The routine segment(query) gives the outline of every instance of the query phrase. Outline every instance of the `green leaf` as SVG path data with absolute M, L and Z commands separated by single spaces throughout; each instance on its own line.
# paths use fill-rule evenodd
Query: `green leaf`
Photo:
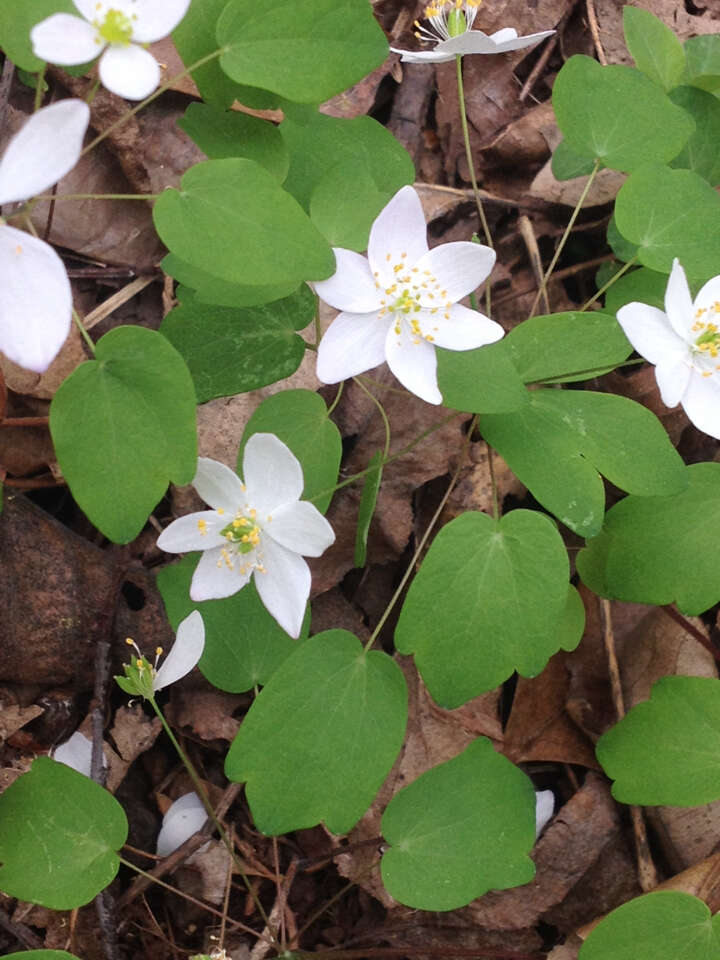
M 315 297 L 306 285 L 288 298 L 260 307 L 235 309 L 203 304 L 185 295 L 180 306 L 170 312 L 161 325 L 161 332 L 182 356 L 187 364 L 194 382 L 199 404 L 220 396 L 228 396 L 250 391 L 288 377 L 298 369 L 305 352 L 305 341 L 295 333 L 312 321 L 315 310 Z
M 309 209 L 311 220 L 332 245 L 359 251 L 367 249 L 369 234 L 373 222 L 390 198 L 386 192 L 379 190 L 363 158 L 352 161 L 347 160 L 332 167 L 316 185 L 311 196 Z M 348 189 L 348 183 L 352 183 L 352 190 Z
M 155 226 L 162 240 L 175 255 L 195 267 L 230 283 L 270 285 L 325 279 L 335 271 L 335 260 L 331 249 L 294 199 L 280 187 L 274 177 L 258 164 L 248 159 L 209 160 L 194 166 L 183 175 L 180 190 L 168 189 L 156 200 L 153 212 Z
M 358 240 L 357 234 L 363 223 L 371 222 L 388 200 L 402 187 L 415 179 L 414 165 L 406 151 L 386 128 L 368 116 L 349 119 L 331 117 L 309 108 L 300 108 L 287 114 L 279 128 L 290 154 L 290 169 L 284 186 L 306 210 L 310 210 L 314 192 L 319 189 L 315 204 L 315 215 L 329 222 L 328 196 L 345 170 L 347 181 L 353 183 L 353 190 L 345 189 L 336 197 L 355 219 L 349 230 L 347 241 Z M 364 168 L 361 185 L 368 209 L 365 219 L 361 219 L 358 204 L 351 199 L 357 190 L 353 178 L 360 169 Z M 339 237 L 342 225 L 336 220 L 333 228 Z M 367 238 L 364 246 L 351 248 L 365 249 Z
M 383 63 L 388 53 L 387 42 L 366 0 L 266 0 L 259 6 L 255 0 L 230 0 L 217 23 L 217 40 L 226 50 L 219 60 L 222 68 L 234 81 L 272 91 L 292 101 L 303 103 L 320 103 L 347 89 Z
M 615 216 L 617 227 L 624 238 L 639 246 L 638 255 L 641 263 L 656 271 L 669 273 L 674 258 L 678 258 L 689 276 L 710 277 L 715 275 L 720 257 L 720 197 L 705 180 L 693 171 L 672 169 L 649 164 L 631 175 L 620 190 L 616 199 Z
M 647 10 L 625 5 L 623 9 L 623 24 L 626 44 L 638 68 L 650 79 L 668 91 L 680 82 L 685 70 L 685 53 L 679 40 L 669 27 Z
M 358 519 L 355 544 L 354 561 L 355 567 L 360 568 L 364 567 L 366 560 L 368 535 L 371 521 L 373 516 L 382 479 L 383 465 L 383 451 L 376 451 L 371 460 L 369 466 L 370 472 L 365 476 L 358 514 Z
M 606 166 L 627 172 L 646 164 L 651 157 L 657 163 L 668 161 L 677 155 L 694 129 L 694 124 L 685 112 L 673 104 L 658 86 L 637 70 L 624 66 L 603 66 L 587 56 L 577 55 L 570 58 L 561 69 L 554 84 L 552 101 L 558 124 L 569 145 L 578 155 L 600 160 Z
M 677 891 L 657 891 L 630 901 L 611 912 L 590 933 L 580 949 L 579 960 L 685 960 L 716 960 L 720 953 L 720 913 L 712 918 L 707 905 L 696 897 Z
M 2 960 L 79 960 L 76 956 L 68 953 L 62 950 L 40 950 L 24 951 L 2 956 Z
M 303 469 L 305 484 L 302 499 L 311 500 L 322 513 L 326 511 L 332 498 L 332 490 L 321 497 L 317 495 L 333 487 L 337 480 L 342 450 L 342 443 L 338 429 L 328 417 L 326 404 L 318 394 L 305 390 L 286 390 L 263 400 L 246 425 L 238 455 L 238 472 L 242 475 L 242 458 L 245 444 L 251 435 L 258 432 L 274 433 L 286 444 L 299 460 Z
M 453 520 L 439 531 L 409 589 L 396 629 L 395 644 L 400 654 L 414 653 L 417 666 L 434 700 L 450 710 L 505 681 L 515 670 L 529 677 L 541 672 L 550 656 L 558 650 L 558 626 L 568 607 L 568 558 L 556 524 L 538 512 L 514 510 L 497 521 L 483 513 L 467 512 Z
M 407 716 L 407 689 L 399 666 L 383 652 L 365 653 L 356 637 L 340 629 L 322 633 L 305 642 L 281 665 L 253 703 L 226 757 L 225 772 L 230 780 L 247 783 L 246 794 L 257 828 L 266 835 L 276 835 L 324 822 L 332 833 L 347 834 L 367 809 L 396 758 L 403 741 Z
M 34 760 L 31 770 L 17 779 L 0 797 L 0 889 L 9 896 L 39 904 L 54 910 L 67 910 L 84 905 L 112 882 L 119 867 L 117 851 L 127 840 L 128 825 L 123 809 L 111 794 L 85 776 L 45 756 Z
M 177 293 L 178 299 L 182 301 L 188 289 L 192 290 L 194 299 L 201 303 L 237 308 L 263 305 L 283 298 L 296 291 L 300 287 L 296 281 L 285 282 L 281 284 L 257 285 L 247 285 L 231 283 L 223 280 L 184 261 L 172 254 L 167 254 L 162 261 L 163 270 L 186 287 L 184 292 L 182 286 Z
M 607 235 L 607 242 L 617 259 L 626 263 L 638 256 L 638 244 L 632 243 L 623 236 L 618 229 L 616 219 L 613 213 L 608 224 Z
M 562 140 L 556 147 L 551 160 L 551 170 L 556 180 L 564 181 L 591 174 L 594 167 L 594 159 L 578 153 L 570 146 L 566 140 Z
M 720 34 L 715 34 L 692 37 L 685 41 L 684 48 L 687 66 L 686 73 L 687 79 L 692 85 L 708 91 L 713 91 L 720 88 Z
M 282 183 L 289 169 L 289 157 L 287 149 L 277 126 L 265 120 L 239 112 L 225 110 L 211 104 L 193 102 L 188 107 L 184 115 L 177 123 L 210 159 L 245 158 L 255 161 Z
M 674 168 L 685 168 L 693 170 L 715 187 L 720 181 L 720 103 L 716 97 L 706 91 L 690 86 L 681 86 L 670 92 L 670 99 L 689 113 L 695 121 L 696 129 L 678 155 L 669 165 Z
M 502 456 L 519 479 L 528 487 L 539 502 L 575 532 L 589 537 L 598 533 L 603 523 L 605 495 L 600 473 L 621 489 L 646 496 L 676 493 L 683 489 L 687 481 L 684 464 L 670 442 L 658 419 L 643 406 L 623 397 L 595 392 L 540 389 L 531 392 L 528 405 L 516 413 L 483 416 L 479 424 L 483 436 Z
M 483 736 L 473 742 L 457 757 L 429 770 L 394 796 L 383 814 L 381 830 L 389 846 L 382 859 L 382 879 L 389 893 L 403 904 L 422 910 L 445 911 L 461 907 L 492 889 L 504 889 L 530 883 L 535 873 L 534 864 L 528 855 L 535 842 L 535 795 L 529 778 L 503 756 L 495 752 L 490 741 Z
M 438 383 L 445 406 L 462 411 L 475 412 L 502 413 L 517 410 L 527 403 L 528 397 L 521 378 L 512 361 L 504 344 L 500 342 L 468 351 L 436 350 Z
M 605 295 L 605 309 L 608 314 L 615 314 L 623 306 L 633 301 L 652 305 L 664 311 L 664 299 L 669 275 L 651 270 L 643 267 L 626 273 L 609 288 Z
M 604 313 L 567 312 L 530 318 L 513 328 L 502 342 L 519 374 L 526 383 L 540 381 L 559 382 L 585 380 L 608 371 L 624 361 L 632 353 L 632 349 L 615 317 Z
M 50 408 L 50 426 L 58 461 L 74 497 L 91 522 L 112 541 L 124 544 L 136 538 L 170 482 L 185 484 L 191 481 L 196 469 L 196 397 L 190 374 L 181 356 L 160 333 L 137 326 L 121 326 L 110 331 L 96 343 L 95 359 L 79 365 L 57 390 Z
M 22 4 L 14 0 L 0 0 L 0 47 L 16 67 L 31 73 L 36 73 L 41 70 L 45 62 L 34 55 L 30 38 L 30 31 L 36 24 L 56 13 L 79 14 L 72 0 L 23 0 Z
M 611 792 L 617 800 L 625 804 L 692 806 L 710 803 L 720 798 L 720 682 L 716 678 L 668 676 L 653 684 L 649 700 L 633 707 L 622 720 L 601 737 L 596 748 L 597 757 L 608 776 L 615 781 Z
M 597 593 L 627 601 L 661 605 L 675 602 L 686 614 L 700 614 L 720 601 L 720 583 L 717 576 L 720 554 L 715 531 L 720 520 L 720 463 L 698 463 L 687 468 L 688 487 L 672 496 L 628 497 L 608 511 L 602 533 L 588 543 L 578 556 L 578 569 L 585 583 Z
M 216 688 L 232 693 L 241 693 L 268 682 L 273 673 L 296 648 L 296 644 L 275 621 L 262 604 L 252 582 L 230 597 L 196 603 L 189 597 L 190 583 L 199 558 L 199 554 L 190 554 L 177 563 L 172 564 L 158 571 L 157 582 L 170 623 L 176 629 L 180 622 L 194 610 L 201 611 L 205 628 L 205 646 L 199 665 L 201 672 Z

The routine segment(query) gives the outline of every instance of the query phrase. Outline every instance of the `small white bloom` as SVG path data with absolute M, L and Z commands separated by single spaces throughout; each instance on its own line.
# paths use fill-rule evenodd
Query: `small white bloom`
M 536 805 L 536 836 L 537 838 L 553 815 L 554 809 L 554 796 L 553 791 L 549 790 L 535 791 Z
M 134 648 L 138 658 L 123 667 L 125 676 L 115 678 L 123 690 L 133 696 L 154 697 L 155 693 L 185 676 L 193 669 L 200 659 L 204 650 L 205 638 L 204 622 L 199 611 L 194 611 L 180 623 L 176 632 L 176 639 L 170 652 L 159 669 L 157 665 L 163 651 L 161 647 L 156 648 L 155 662 L 152 666 L 142 654 L 132 638 L 128 638 L 126 642 Z
M 469 242 L 451 242 L 429 250 L 426 238 L 426 225 L 420 200 L 414 188 L 406 185 L 395 195 L 372 223 L 366 258 L 349 250 L 334 248 L 337 270 L 330 279 L 312 284 L 322 300 L 342 311 L 332 323 L 319 344 L 316 375 L 323 383 L 336 383 L 386 362 L 399 381 L 410 391 L 430 403 L 438 404 L 443 401 L 437 383 L 435 346 L 457 351 L 471 350 L 499 340 L 505 333 L 499 324 L 457 302 L 477 288 L 492 270 L 496 254 L 489 247 Z
M 402 54 L 402 62 L 444 62 L 452 60 L 458 55 L 479 54 L 497 54 L 529 47 L 557 31 L 551 30 L 520 37 L 514 28 L 504 28 L 488 36 L 480 30 L 473 31 L 472 26 L 482 0 L 434 0 L 425 9 L 424 15 L 431 25 L 428 29 L 415 20 L 416 31 L 415 35 L 422 43 L 434 43 L 434 50 L 416 52 L 390 48 L 394 52 Z
M 181 517 L 167 527 L 157 541 L 161 549 L 173 553 L 201 550 L 203 554 L 193 576 L 190 592 L 193 601 L 229 597 L 247 584 L 253 575 L 258 593 L 267 610 L 288 634 L 298 638 L 310 590 L 311 574 L 303 556 L 320 556 L 335 540 L 331 526 L 313 504 L 299 499 L 305 485 L 301 465 L 286 445 L 273 434 L 256 433 L 247 441 L 243 457 L 243 483 L 236 473 L 224 464 L 201 457 L 193 483 L 198 493 L 213 509 Z
M 160 67 L 156 60 L 142 45 L 159 40 L 169 34 L 183 18 L 191 0 L 72 0 L 81 17 L 63 13 L 54 14 L 33 27 L 30 34 L 34 53 L 40 59 L 63 65 L 78 65 L 94 60 L 100 53 L 99 72 L 102 83 L 111 92 L 131 100 L 143 100 L 156 88 L 160 80 Z
M 58 353 L 68 334 L 71 321 L 72 303 L 71 289 L 63 263 L 51 246 L 36 238 L 0 222 L 0 351 L 20 366 L 39 373 L 44 372 Z M 83 101 L 67 99 L 37 111 L 10 141 L 0 162 L 0 205 L 30 198 L 48 188 L 73 168 L 79 158 L 89 119 L 89 109 Z
M 197 793 L 193 792 L 184 795 L 172 803 L 163 818 L 162 826 L 158 836 L 156 852 L 159 857 L 167 857 L 182 845 L 188 839 L 201 829 L 207 819 L 207 813 Z
M 700 430 L 720 440 L 720 276 L 714 277 L 704 285 L 693 302 L 683 268 L 675 258 L 665 293 L 665 312 L 644 303 L 632 302 L 618 309 L 617 318 L 633 348 L 656 367 L 655 374 L 663 403 L 670 408 L 681 403 L 690 421 Z
M 92 743 L 81 731 L 75 731 L 68 740 L 61 744 L 52 751 L 51 755 L 54 760 L 68 766 L 87 777 L 91 776 Z M 104 754 L 102 760 L 104 768 L 108 765 Z

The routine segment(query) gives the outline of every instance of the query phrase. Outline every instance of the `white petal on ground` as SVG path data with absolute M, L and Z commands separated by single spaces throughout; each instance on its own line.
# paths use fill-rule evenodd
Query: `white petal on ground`
M 371 228 L 368 245 L 368 257 L 371 273 L 378 272 L 378 280 L 385 289 L 393 284 L 395 278 L 392 265 L 402 262 L 411 267 L 428 251 L 426 236 L 427 229 L 421 202 L 417 193 L 411 186 L 405 186 L 394 195 L 375 220 Z
M 159 857 L 167 857 L 198 831 L 202 828 L 207 818 L 207 814 L 201 800 L 197 794 L 193 792 L 181 797 L 172 804 L 164 816 L 162 826 L 158 836 L 156 852 Z
M 68 335 L 71 321 L 72 293 L 63 263 L 50 246 L 26 233 L 7 226 L 0 226 L 0 350 L 10 359 L 24 368 L 40 373 L 44 372 L 58 353 Z
M 692 299 L 685 273 L 676 257 L 673 264 L 666 288 L 664 300 L 666 314 L 669 322 L 674 331 L 686 341 L 691 334 L 690 329 L 694 321 L 694 311 Z
M 164 551 L 171 553 L 182 553 L 199 550 L 206 550 L 225 545 L 226 541 L 219 533 L 234 517 L 234 510 L 229 516 L 219 516 L 216 511 L 202 511 L 183 516 L 173 521 L 160 535 L 157 541 L 157 546 Z
M 221 462 L 208 458 L 200 457 L 198 461 L 198 466 L 192 484 L 200 497 L 210 506 L 217 510 L 222 509 L 231 514 L 227 522 L 231 519 L 240 506 L 244 503 L 246 498 L 243 483 L 234 470 Z
M 674 407 L 681 402 L 689 384 L 692 373 L 688 355 L 673 362 L 665 362 L 658 364 L 655 368 L 655 375 L 663 403 L 670 408 Z
M 276 542 L 288 549 L 304 556 L 319 557 L 334 542 L 335 536 L 330 524 L 314 505 L 307 501 L 297 501 L 280 507 L 272 514 L 272 521 L 264 524 L 264 537 L 270 537 Z
M 355 252 L 341 248 L 333 248 L 336 260 L 336 272 L 328 280 L 313 282 L 314 290 L 323 301 L 336 309 L 349 311 L 355 313 L 367 313 L 379 310 L 382 295 L 376 285 L 366 258 Z
M 243 454 L 243 477 L 245 481 L 249 506 L 257 510 L 257 519 L 262 527 L 267 514 L 272 514 L 277 507 L 299 500 L 304 486 L 304 480 L 302 468 L 298 460 L 289 448 L 276 435 L 268 433 L 255 433 L 248 439 Z
M 402 62 L 448 62 L 455 59 L 455 54 L 451 53 L 444 53 L 437 49 L 430 51 L 407 51 L 397 48 L 390 47 L 390 51 L 401 54 Z
M 0 163 L 0 204 L 27 199 L 48 189 L 73 168 L 78 161 L 90 115 L 88 105 L 77 99 L 66 99 L 38 111 L 30 117 L 19 131 L 10 141 Z
M 53 759 L 68 766 L 87 777 L 91 775 L 92 742 L 83 734 L 79 731 L 75 731 L 69 739 L 55 749 L 51 755 Z M 104 766 L 106 762 L 103 756 Z
M 359 314 L 342 312 L 333 321 L 321 340 L 318 351 L 316 372 L 319 380 L 324 383 L 336 383 L 371 369 L 386 361 L 385 348 L 388 328 L 392 322 L 392 317 L 387 314 L 382 318 L 376 313 Z
M 194 611 L 179 624 L 176 634 L 176 639 L 170 652 L 158 670 L 153 683 L 153 691 L 158 691 L 182 678 L 192 670 L 201 658 L 205 642 L 205 631 L 202 616 L 198 611 Z
M 80 65 L 94 60 L 101 52 L 105 45 L 97 30 L 87 21 L 73 15 L 64 13 L 57 13 L 37 23 L 30 31 L 30 36 L 33 52 L 39 59 L 52 63 L 63 65 Z
M 131 100 L 142 100 L 151 94 L 157 87 L 160 81 L 161 73 L 159 65 L 151 53 L 137 45 L 131 44 L 127 46 L 112 45 L 105 50 L 99 62 L 99 73 L 102 84 L 105 88 L 119 96 Z
M 689 329 L 697 318 L 702 323 L 713 322 L 720 327 L 720 313 L 714 309 L 716 303 L 720 303 L 720 276 L 716 276 L 705 283 L 695 299 L 694 308 L 688 315 L 685 336 L 693 339 L 698 335 Z M 706 312 L 696 318 L 695 312 L 704 307 Z
M 165 37 L 178 25 L 185 15 L 190 5 L 190 0 L 137 0 L 133 5 L 134 18 L 133 23 L 133 40 L 142 43 L 154 42 Z
M 550 790 L 544 790 L 542 791 L 536 791 L 535 795 L 536 801 L 536 838 L 540 834 L 547 823 L 553 815 L 554 809 L 554 793 Z
M 617 318 L 626 336 L 636 351 L 653 364 L 664 363 L 673 363 L 681 357 L 686 357 L 688 350 L 686 342 L 674 332 L 665 313 L 657 308 L 643 303 L 633 302 L 620 308 L 617 313 Z
M 425 340 L 419 340 L 410 333 L 403 323 L 399 337 L 392 326 L 388 331 L 386 343 L 386 354 L 388 365 L 395 376 L 407 390 L 429 403 L 438 404 L 442 403 L 442 396 L 438 388 L 436 371 L 437 363 L 435 348 Z
M 255 585 L 261 600 L 270 614 L 291 637 L 295 638 L 299 636 L 310 591 L 311 577 L 306 561 L 296 553 L 289 551 L 268 537 L 264 537 L 262 546 L 263 564 L 267 573 L 255 573 Z
M 720 375 L 716 374 L 710 377 L 705 378 L 700 373 L 694 372 L 690 379 L 688 387 L 682 400 L 684 410 L 691 422 L 700 430 L 712 437 L 720 440 Z
M 454 304 L 450 309 L 433 315 L 427 311 L 423 311 L 417 315 L 422 331 L 431 335 L 435 346 L 458 351 L 471 350 L 500 340 L 504 334 L 503 328 L 496 322 L 479 313 L 460 304 Z M 445 313 L 449 313 L 449 319 L 445 319 Z
M 210 599 L 220 599 L 234 595 L 247 584 L 252 574 L 251 566 L 255 554 L 249 554 L 242 557 L 235 557 L 228 551 L 234 565 L 231 569 L 224 560 L 221 552 L 222 546 L 203 551 L 193 576 L 190 589 L 190 597 L 195 603 Z M 240 573 L 244 566 L 246 573 Z M 247 567 L 241 562 L 245 559 Z
M 421 273 L 427 269 L 433 275 L 446 295 L 442 298 L 432 288 L 428 291 L 434 294 L 434 301 L 429 299 L 426 293 L 420 292 L 420 302 L 427 306 L 437 306 L 439 301 L 455 303 L 476 289 L 489 275 L 495 263 L 495 251 L 484 245 L 461 241 L 443 244 L 434 248 L 424 255 L 415 265 Z

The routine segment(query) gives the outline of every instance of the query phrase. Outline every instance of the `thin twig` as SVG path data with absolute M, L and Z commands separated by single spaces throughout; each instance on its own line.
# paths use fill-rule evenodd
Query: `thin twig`
M 0 908 L 0 926 L 13 936 L 26 947 L 32 950 L 39 950 L 43 948 L 43 941 L 33 933 L 26 925 L 16 921 L 11 920 L 5 911 Z
M 268 918 L 269 923 L 263 931 L 262 938 L 257 941 L 250 954 L 250 960 L 263 960 L 273 946 L 277 946 L 276 942 L 270 942 L 269 938 L 274 937 L 273 931 L 284 925 L 282 921 L 287 905 L 287 897 L 297 869 L 297 861 L 292 861 L 289 867 L 283 881 L 279 886 L 277 896 Z
M 84 327 L 86 331 L 93 327 L 135 296 L 156 279 L 158 275 L 147 275 L 138 277 L 112 295 L 102 303 L 87 314 L 84 319 Z
M 713 657 L 716 661 L 720 662 L 720 653 L 706 636 L 688 620 L 672 605 L 665 605 L 660 608 L 668 616 L 677 623 L 682 626 L 684 630 L 705 648 Z
M 547 285 L 543 283 L 543 273 L 542 260 L 539 248 L 532 224 L 527 215 L 523 214 L 518 218 L 518 228 L 527 250 L 532 270 L 542 295 L 543 303 L 546 313 L 550 314 L 550 309 Z
M 524 84 L 518 97 L 519 101 L 524 101 L 532 89 L 535 83 L 545 67 L 558 42 L 560 31 L 564 21 L 567 16 L 567 12 L 558 26 L 558 32 L 550 38 L 541 53 L 541 54 Z
M 593 0 L 586 0 L 586 10 L 591 33 L 599 62 L 604 66 L 608 63 L 600 38 L 598 23 L 594 6 Z

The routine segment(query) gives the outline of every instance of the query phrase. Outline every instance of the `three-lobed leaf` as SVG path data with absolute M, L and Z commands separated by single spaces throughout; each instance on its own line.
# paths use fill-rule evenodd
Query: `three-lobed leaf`
M 375 451 L 369 465 L 369 471 L 365 477 L 359 506 L 354 555 L 354 561 L 355 567 L 364 567 L 366 560 L 368 535 L 370 526 L 375 510 L 383 472 L 383 451 Z
M 716 186 L 720 181 L 720 101 L 710 93 L 692 86 L 683 85 L 674 89 L 669 95 L 673 102 L 687 111 L 694 119 L 696 128 L 681 151 L 670 163 L 671 168 L 691 169 L 705 179 L 712 186 Z
M 683 46 L 673 31 L 648 10 L 627 5 L 623 9 L 623 24 L 626 45 L 637 66 L 645 75 L 669 92 L 682 80 L 686 64 Z
M 445 406 L 462 411 L 473 412 L 503 413 L 517 410 L 527 403 L 528 397 L 523 381 L 502 341 L 494 344 L 467 351 L 436 350 L 438 383 Z

